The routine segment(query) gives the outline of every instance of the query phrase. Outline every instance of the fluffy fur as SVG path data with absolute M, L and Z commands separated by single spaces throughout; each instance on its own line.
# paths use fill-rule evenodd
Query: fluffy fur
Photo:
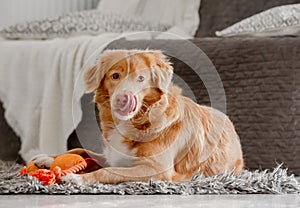
M 188 181 L 197 170 L 205 176 L 210 176 L 222 173 L 227 170 L 232 170 L 236 173 L 241 172 L 243 168 L 243 159 L 241 147 L 238 136 L 232 123 L 227 116 L 215 109 L 199 105 L 181 94 L 181 90 L 171 83 L 173 69 L 168 59 L 160 51 L 150 50 L 107 50 L 100 56 L 98 64 L 87 69 L 85 73 L 85 79 L 87 92 L 95 92 L 94 100 L 98 107 L 105 146 L 104 156 L 89 152 L 89 153 L 100 158 L 105 158 L 109 167 L 103 168 L 91 173 L 80 175 L 69 175 L 62 180 L 79 184 L 92 184 L 97 182 L 106 183 L 118 183 L 128 181 L 147 181 L 151 178 L 169 181 Z M 51 158 L 37 156 L 36 161 L 41 164 L 51 163 Z M 72 153 L 85 152 L 81 149 L 75 149 Z

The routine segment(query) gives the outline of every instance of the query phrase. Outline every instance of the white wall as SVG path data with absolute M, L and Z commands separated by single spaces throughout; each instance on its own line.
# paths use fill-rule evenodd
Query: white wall
M 99 0 L 0 0 L 0 29 L 4 27 L 4 26 L 8 26 L 16 23 L 26 21 L 62 14 L 67 12 L 83 10 L 91 9 L 96 8 L 97 4 L 98 4 Z

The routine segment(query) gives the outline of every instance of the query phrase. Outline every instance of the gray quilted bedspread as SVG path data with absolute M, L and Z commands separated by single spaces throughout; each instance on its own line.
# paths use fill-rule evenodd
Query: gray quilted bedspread
M 226 102 L 226 109 L 216 106 L 219 110 L 225 111 L 235 125 L 241 140 L 246 166 L 251 169 L 274 167 L 276 163 L 283 163 L 292 172 L 300 174 L 300 73 L 300 38 L 290 37 L 280 38 L 211 38 L 193 39 L 193 43 L 205 52 L 215 66 L 224 86 Z M 211 105 L 210 98 L 201 76 L 200 79 L 193 69 L 201 70 L 206 69 L 205 73 L 210 73 L 211 66 L 207 62 L 204 55 L 200 57 L 190 46 L 188 42 L 175 40 L 163 41 L 129 41 L 121 40 L 110 44 L 109 48 L 139 48 L 143 49 L 147 48 L 162 49 L 168 54 L 170 52 L 177 57 L 172 59 L 177 77 L 181 78 L 187 85 L 181 86 L 186 90 L 191 89 L 199 104 Z M 3 118 L 3 110 L 0 105 L 0 143 L 1 149 L 0 153 L 1 159 L 14 158 L 19 146 L 18 140 L 8 127 Z M 86 129 L 86 138 L 92 138 L 88 128 L 88 122 L 82 121 L 78 128 Z M 76 141 L 76 134 L 74 132 L 69 139 L 69 147 L 75 147 L 79 145 Z M 90 104 L 91 96 L 85 96 L 82 102 Z M 94 141 L 89 141 L 91 149 L 96 146 L 96 136 Z M 83 120 L 88 120 L 84 116 Z M 216 81 L 213 77 L 212 82 Z
M 240 137 L 244 154 L 246 165 L 249 169 L 262 168 L 271 168 L 277 163 L 283 162 L 293 173 L 300 173 L 300 78 L 300 38 L 286 37 L 288 38 L 263 38 L 259 39 L 255 38 L 230 38 L 226 39 L 222 38 L 210 38 L 194 39 L 192 42 L 205 52 L 215 66 L 219 74 L 225 89 L 226 99 L 226 113 L 232 120 Z M 210 67 L 205 65 L 205 61 L 198 60 L 203 58 L 197 56 L 188 43 L 184 41 L 137 41 L 131 42 L 122 40 L 111 44 L 109 48 L 145 48 L 162 49 L 167 53 L 174 54 L 182 60 L 187 61 L 188 65 L 177 59 L 173 58 L 175 73 L 187 83 L 188 87 L 192 89 L 198 103 L 207 105 L 211 104 L 206 88 L 202 81 L 189 66 L 192 65 L 194 70 L 198 63 L 202 63 L 202 67 Z M 186 55 L 182 59 L 182 53 Z M 185 57 L 191 57 L 186 60 Z

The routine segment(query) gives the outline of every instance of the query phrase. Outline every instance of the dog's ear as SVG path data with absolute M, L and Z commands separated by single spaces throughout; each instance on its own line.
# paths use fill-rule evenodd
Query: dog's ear
M 96 91 L 99 86 L 100 88 L 100 85 L 105 76 L 106 73 L 111 66 L 110 64 L 111 50 L 105 50 L 100 56 L 98 62 L 98 64 L 96 64 L 86 69 L 84 73 L 85 87 L 86 85 L 86 92 L 89 93 Z
M 84 78 L 86 90 L 87 93 L 90 93 L 95 91 L 99 85 L 98 70 L 98 65 L 96 64 L 92 66 L 87 68 L 84 73 Z
M 163 92 L 167 93 L 168 92 L 168 88 L 171 82 L 173 74 L 173 68 L 170 61 L 168 59 L 165 55 L 160 52 L 156 52 L 155 55 L 156 59 L 155 62 L 155 66 L 152 66 L 152 77 L 153 81 L 159 89 L 160 88 Z

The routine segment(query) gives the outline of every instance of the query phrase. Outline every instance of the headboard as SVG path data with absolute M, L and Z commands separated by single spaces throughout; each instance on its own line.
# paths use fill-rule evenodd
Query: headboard
M 223 29 L 247 17 L 251 16 L 255 14 L 273 7 L 283 5 L 296 3 L 300 3 L 300 0 L 201 0 L 201 4 L 199 14 L 200 12 L 200 25 L 195 37 L 208 37 L 215 36 L 215 31 Z

